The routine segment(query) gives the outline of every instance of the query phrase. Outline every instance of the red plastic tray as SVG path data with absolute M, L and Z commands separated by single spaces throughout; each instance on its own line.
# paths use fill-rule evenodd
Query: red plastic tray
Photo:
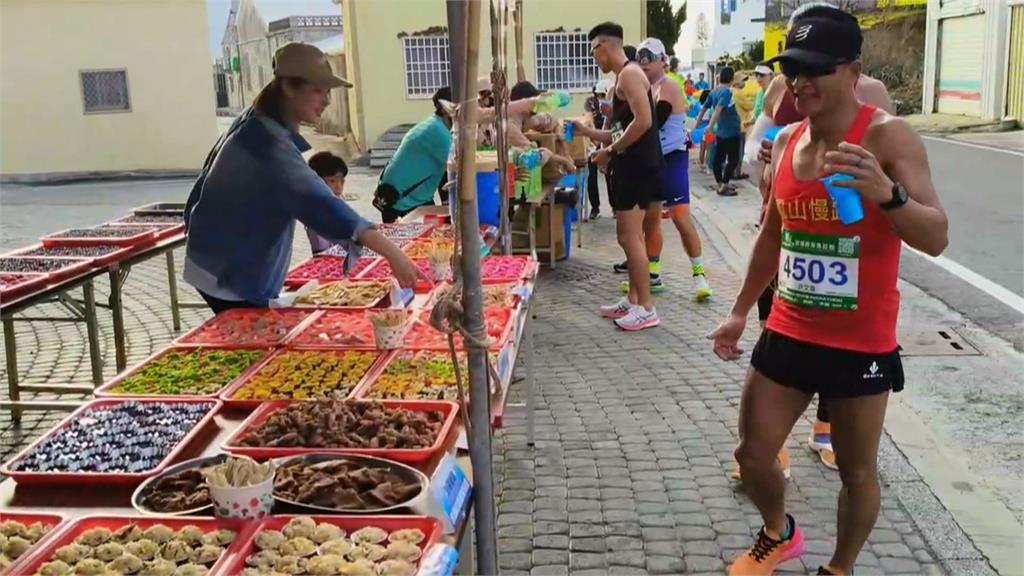
M 285 286 L 291 288 L 298 288 L 312 280 L 316 280 L 322 283 L 357 277 L 359 273 L 376 263 L 377 258 L 359 258 L 348 276 L 344 275 L 344 266 L 345 258 L 338 256 L 317 256 L 307 260 L 291 270 L 285 280 Z
M 413 350 L 448 350 L 448 340 L 446 335 L 432 327 L 429 322 L 430 309 L 425 309 L 413 323 L 412 327 L 406 332 L 403 342 L 403 348 Z M 500 350 L 508 339 L 513 327 L 512 316 L 512 309 L 491 307 L 484 310 L 485 325 L 488 335 L 493 341 L 490 350 Z M 457 350 L 464 350 L 462 334 L 455 333 L 455 345 Z
M 5 300 L 31 292 L 43 289 L 48 284 L 48 278 L 46 274 L 28 273 L 0 273 L 0 299 Z
M 423 516 L 352 516 L 338 515 L 326 516 L 314 515 L 310 517 L 317 523 L 327 523 L 336 525 L 350 534 L 358 529 L 369 526 L 376 526 L 390 533 L 405 528 L 415 528 L 421 530 L 427 537 L 419 544 L 426 557 L 426 552 L 440 540 L 441 528 L 437 520 Z M 253 541 L 257 533 L 263 530 L 281 530 L 295 515 L 268 517 L 254 527 L 218 574 L 227 576 L 240 574 L 246 567 L 245 560 L 257 550 Z M 240 544 L 240 539 L 236 538 L 235 544 Z
M 107 222 L 103 225 L 126 226 L 131 226 L 140 228 L 155 227 L 159 228 L 155 232 L 155 239 L 160 240 L 184 232 L 184 222 L 178 223 L 160 223 L 122 222 L 123 218 Z
M 141 226 L 138 234 L 126 237 L 55 237 L 68 230 L 60 231 L 52 235 L 41 238 L 42 244 L 47 247 L 70 246 L 80 246 L 113 245 L 139 247 L 154 243 L 157 239 L 158 228 L 153 226 Z
M 523 285 L 523 281 L 517 280 L 516 281 L 496 282 L 487 282 L 487 288 L 505 287 L 511 294 L 512 298 L 508 305 L 503 307 L 514 309 L 520 304 L 521 300 L 520 296 L 513 292 L 516 289 Z M 432 309 L 441 298 L 445 291 L 451 288 L 451 284 L 446 282 L 436 285 L 426 301 L 423 305 L 423 309 Z M 486 307 L 488 308 L 495 307 L 495 305 Z
M 368 305 L 362 306 L 315 306 L 311 304 L 295 304 L 296 307 L 301 308 L 333 309 L 348 310 L 370 309 L 388 306 L 390 303 L 390 291 L 389 289 L 381 299 Z M 345 279 L 338 282 L 345 282 L 355 284 L 370 282 L 377 282 L 374 280 Z M 335 282 L 325 282 L 320 285 L 334 284 Z
M 251 414 L 221 446 L 222 450 L 233 454 L 246 455 L 255 459 L 268 459 L 299 455 L 310 453 L 351 454 L 383 458 L 414 465 L 428 461 L 444 448 L 451 429 L 457 418 L 459 408 L 457 403 L 449 401 L 380 400 L 379 402 L 388 408 L 409 410 L 418 412 L 441 411 L 445 416 L 445 421 L 433 445 L 428 448 L 418 449 L 369 449 L 284 447 L 280 448 L 243 446 L 239 444 L 249 431 L 265 422 L 272 414 L 290 405 L 293 401 L 275 401 L 265 402 Z
M 426 222 L 413 222 L 409 223 L 403 222 L 397 222 L 399 223 L 383 224 L 377 226 L 377 230 L 384 236 L 390 239 L 394 238 L 413 239 L 421 238 L 429 234 L 434 225 Z
M 264 349 L 269 356 L 270 351 L 269 347 L 253 346 L 255 347 L 238 346 L 228 347 L 180 345 L 173 345 L 156 352 L 136 365 L 123 371 L 101 387 L 95 390 L 94 395 L 99 398 L 119 398 L 125 400 L 129 399 L 146 398 L 161 400 L 184 399 L 201 399 L 216 400 L 220 393 L 225 389 L 241 379 L 261 365 L 265 358 L 259 359 L 237 377 L 223 386 L 218 390 L 209 394 L 201 395 L 187 395 L 177 394 L 173 395 L 143 394 L 139 395 L 113 391 L 126 379 L 137 373 L 150 363 L 172 352 L 190 351 L 200 349 L 207 349 L 211 351 Z
M 527 256 L 486 256 L 481 261 L 481 267 L 482 281 L 486 283 L 503 283 L 531 279 L 536 275 L 538 263 Z
M 221 556 L 210 568 L 209 574 L 233 574 L 237 572 L 222 572 L 223 568 L 234 560 L 239 551 L 252 540 L 252 535 L 257 523 L 239 519 L 216 519 L 204 517 L 140 516 L 90 516 L 76 520 L 62 530 L 58 536 L 47 540 L 45 544 L 18 565 L 17 574 L 35 574 L 41 565 L 51 559 L 58 549 L 73 542 L 75 538 L 90 529 L 103 527 L 114 531 L 128 524 L 137 524 L 142 530 L 158 524 L 162 524 L 176 531 L 189 525 L 196 526 L 208 533 L 223 528 L 233 530 L 237 533 L 233 542 L 225 548 L 225 552 Z
M 30 560 L 33 555 L 47 547 L 49 541 L 57 536 L 66 526 L 66 520 L 63 516 L 52 514 L 4 511 L 2 515 L 2 521 L 17 521 L 27 525 L 40 522 L 49 528 L 48 532 L 42 537 L 6 569 L 0 571 L 0 575 L 11 575 L 30 574 L 34 572 L 22 569 L 23 565 Z
M 200 399 L 178 398 L 168 399 L 140 398 L 135 400 L 119 399 L 96 399 L 82 406 L 4 464 L 0 469 L 0 473 L 10 477 L 19 483 L 28 484 L 57 485 L 71 485 L 130 486 L 139 484 L 147 478 L 160 472 L 170 463 L 212 422 L 222 403 L 215 399 Z M 182 439 L 178 442 L 154 469 L 138 473 L 110 473 L 88 472 L 79 473 L 57 472 L 28 472 L 11 470 L 11 466 L 20 460 L 44 441 L 58 433 L 88 410 L 118 405 L 129 401 L 144 403 L 210 403 L 211 408 Z
M 232 309 L 217 315 L 177 339 L 174 344 L 185 345 L 201 345 L 205 347 L 228 348 L 251 347 L 272 347 L 283 343 L 291 336 L 315 314 L 315 310 L 307 308 L 284 308 L 280 309 Z M 254 331 L 253 324 L 267 324 L 273 322 L 272 328 L 279 328 L 284 332 L 278 335 L 268 331 L 265 325 Z M 231 330 L 232 326 L 242 326 L 241 334 L 232 334 Z
M 157 202 L 138 207 L 132 209 L 131 213 L 137 215 L 164 215 L 183 214 L 187 204 L 176 202 Z
M 292 334 L 285 344 L 288 348 L 303 349 L 359 349 L 370 350 L 376 348 L 372 325 L 369 316 L 368 309 L 339 309 L 323 309 L 317 316 Z M 361 342 L 336 341 L 335 337 L 342 334 L 348 334 L 357 337 Z M 321 334 L 326 335 L 326 339 L 320 337 Z
M 254 377 L 277 358 L 283 355 L 305 352 L 327 355 L 340 355 L 354 353 L 372 353 L 372 351 L 360 350 L 301 350 L 281 349 L 271 354 L 221 392 L 220 398 L 224 405 L 230 408 L 239 408 L 254 409 L 264 402 L 277 399 L 269 399 L 265 400 L 257 399 L 236 399 L 232 397 Z M 362 388 L 369 377 L 375 373 L 380 364 L 383 354 L 378 354 L 368 370 L 360 378 L 345 397 L 352 398 Z M 285 398 L 281 400 L 289 400 Z
M 394 278 L 390 264 L 387 260 L 379 259 L 374 265 L 368 268 L 356 277 L 360 279 L 387 280 Z M 433 285 L 423 280 L 417 280 L 413 291 L 420 293 L 426 293 L 433 289 Z M 432 277 L 428 259 L 413 259 L 413 261 L 420 270 L 424 271 L 427 277 Z M 442 281 L 452 281 L 450 276 L 446 279 L 442 279 Z
M 94 266 L 106 266 L 114 262 L 125 258 L 135 250 L 131 247 L 119 247 L 117 249 L 101 256 L 51 256 L 44 254 L 31 255 L 31 257 L 37 257 L 56 258 L 60 257 L 79 258 L 91 260 Z M 39 242 L 38 244 L 19 249 L 17 251 L 6 254 L 6 256 L 30 257 L 24 253 L 41 248 L 48 248 Z
M 454 250 L 454 241 L 450 240 L 443 240 L 419 239 L 407 244 L 403 249 L 407 256 L 413 259 L 424 259 L 428 257 L 426 251 L 427 247 L 436 242 L 439 243 L 443 242 L 452 250 Z
M 62 261 L 66 266 L 50 272 L 39 272 L 47 277 L 47 284 L 51 284 L 86 273 L 94 267 L 92 259 L 84 258 L 52 257 L 37 257 L 39 256 L 26 257 L 10 255 L 5 255 L 0 258 L 10 257 L 28 260 L 51 260 Z M 6 271 L 2 273 L 12 273 L 19 274 L 23 272 Z

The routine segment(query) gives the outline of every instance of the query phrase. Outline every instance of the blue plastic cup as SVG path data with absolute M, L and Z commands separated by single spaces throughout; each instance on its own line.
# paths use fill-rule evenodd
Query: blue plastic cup
M 574 137 L 574 123 L 570 121 L 566 121 L 564 125 L 564 140 L 567 142 L 572 142 Z
M 832 184 L 841 181 L 849 181 L 854 179 L 851 175 L 836 173 L 820 180 L 824 185 L 832 200 L 840 220 L 845 225 L 855 224 L 863 219 L 864 213 L 860 195 L 855 189 L 836 186 Z
M 778 135 L 785 126 L 775 126 L 768 129 L 765 133 L 763 139 L 770 142 L 774 142 Z

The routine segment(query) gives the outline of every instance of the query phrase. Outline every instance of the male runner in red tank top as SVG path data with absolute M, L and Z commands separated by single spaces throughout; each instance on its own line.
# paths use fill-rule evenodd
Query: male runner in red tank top
M 771 574 L 778 564 L 803 554 L 803 537 L 784 505 L 785 482 L 775 456 L 816 392 L 828 406 L 832 421 L 832 438 L 841 477 L 836 548 L 829 563 L 818 574 L 849 574 L 877 518 L 880 495 L 877 474 L 877 450 L 889 392 L 902 389 L 903 373 L 895 336 L 899 299 L 897 280 L 901 243 L 935 256 L 946 248 L 948 221 L 931 182 L 926 153 L 920 138 L 904 121 L 859 102 L 853 88 L 860 75 L 861 32 L 854 16 L 840 18 L 806 18 L 788 32 L 786 49 L 778 58 L 798 109 L 807 119 L 784 130 L 775 141 L 772 155 L 775 178 L 766 220 L 755 243 L 746 278 L 730 314 L 709 337 L 719 358 L 733 361 L 742 355 L 739 343 L 749 311 L 776 272 L 780 283 L 769 321 L 754 350 L 741 401 L 737 456 L 748 493 L 765 521 L 754 546 L 731 566 L 731 575 Z M 820 178 L 837 172 L 854 178 L 839 185 L 856 191 L 865 212 L 861 221 L 848 225 L 841 223 Z

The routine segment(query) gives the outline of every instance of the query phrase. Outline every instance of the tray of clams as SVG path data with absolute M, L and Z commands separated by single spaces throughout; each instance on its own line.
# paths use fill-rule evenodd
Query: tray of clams
M 416 516 L 275 516 L 262 520 L 224 570 L 225 574 L 252 576 L 275 574 L 322 576 L 344 575 L 351 576 L 415 576 L 422 557 L 440 536 L 440 525 L 432 518 Z
M 255 526 L 240 520 L 200 518 L 93 516 L 79 519 L 42 544 L 41 549 L 32 553 L 24 561 L 13 567 L 19 575 L 37 574 L 41 576 L 132 574 L 160 576 L 199 576 L 218 573 L 244 542 L 248 542 Z

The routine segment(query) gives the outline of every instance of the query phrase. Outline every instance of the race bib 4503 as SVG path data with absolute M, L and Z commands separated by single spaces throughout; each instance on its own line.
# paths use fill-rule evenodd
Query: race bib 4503
M 783 230 L 778 276 L 777 294 L 780 299 L 798 306 L 822 309 L 841 310 L 857 310 L 859 258 L 860 254 L 860 237 L 827 236 Z

